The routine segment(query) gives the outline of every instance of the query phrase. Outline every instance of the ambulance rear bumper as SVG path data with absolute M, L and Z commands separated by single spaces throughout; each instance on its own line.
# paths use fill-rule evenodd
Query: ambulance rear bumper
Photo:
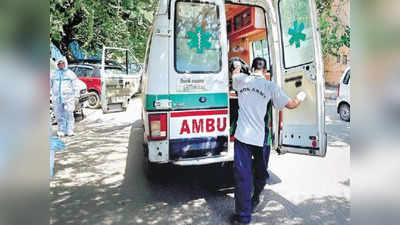
M 228 151 L 226 152 L 222 152 L 221 155 L 217 156 L 204 157 L 200 158 L 186 159 L 182 159 L 178 161 L 172 161 L 171 163 L 175 165 L 182 166 L 189 166 L 204 165 L 218 163 L 226 162 L 230 162 L 234 160 L 234 155 L 233 151 Z

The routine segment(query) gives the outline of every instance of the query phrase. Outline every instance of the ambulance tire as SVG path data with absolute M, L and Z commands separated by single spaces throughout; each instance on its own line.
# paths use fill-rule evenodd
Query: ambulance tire
M 224 163 L 227 179 L 233 182 L 234 170 L 234 161 L 229 161 L 231 162 L 226 162 Z
M 147 159 L 145 159 L 145 173 L 148 180 L 152 181 L 156 181 L 158 176 L 163 173 L 160 173 L 162 169 L 162 165 L 159 165 L 161 164 L 151 162 Z
M 215 165 L 209 167 L 213 170 L 213 173 L 209 178 L 208 177 L 209 182 L 207 182 L 203 185 L 209 190 L 214 192 L 214 191 L 218 192 L 219 190 L 226 189 L 230 189 L 235 186 L 233 172 L 233 162 L 222 162 L 224 163 L 213 164 Z

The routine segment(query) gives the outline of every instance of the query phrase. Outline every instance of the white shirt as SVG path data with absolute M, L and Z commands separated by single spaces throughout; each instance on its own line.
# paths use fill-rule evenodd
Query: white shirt
M 233 74 L 232 88 L 238 92 L 239 106 L 239 111 L 236 131 L 235 132 L 235 138 L 244 143 L 262 147 L 264 142 L 265 130 L 264 118 L 266 114 L 267 104 L 272 98 L 273 105 L 279 109 L 283 109 L 291 100 L 284 92 L 281 88 L 274 83 L 265 79 L 263 76 L 250 75 L 250 76 L 240 73 L 238 74 Z

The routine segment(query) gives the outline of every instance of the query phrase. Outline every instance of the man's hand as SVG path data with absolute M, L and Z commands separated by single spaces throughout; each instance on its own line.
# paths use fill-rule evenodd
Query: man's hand
M 298 107 L 302 101 L 304 101 L 306 97 L 306 93 L 303 91 L 300 92 L 296 95 L 296 99 L 290 101 L 285 107 L 289 109 L 294 109 Z
M 236 74 L 240 73 L 241 67 L 239 66 L 240 67 L 236 67 L 232 73 L 232 74 Z

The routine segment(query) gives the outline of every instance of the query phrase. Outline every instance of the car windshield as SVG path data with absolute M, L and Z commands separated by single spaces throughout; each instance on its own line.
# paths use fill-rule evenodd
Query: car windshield
M 114 67 L 105 67 L 105 73 L 108 74 L 125 74 L 125 72 L 122 68 Z

